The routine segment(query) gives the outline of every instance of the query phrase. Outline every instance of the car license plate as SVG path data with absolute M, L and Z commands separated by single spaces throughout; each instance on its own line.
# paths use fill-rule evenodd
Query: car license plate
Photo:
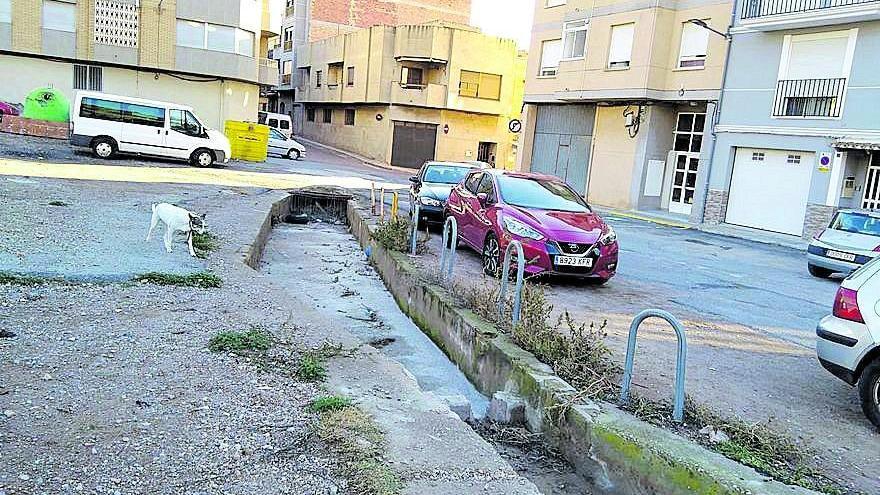
M 571 266 L 578 267 L 585 267 L 590 268 L 593 264 L 593 259 L 588 257 L 580 258 L 576 257 L 564 256 L 557 256 L 555 259 L 557 265 Z
M 851 262 L 855 261 L 856 256 L 855 254 L 836 251 L 832 250 L 828 250 L 826 253 L 826 257 L 842 260 Z

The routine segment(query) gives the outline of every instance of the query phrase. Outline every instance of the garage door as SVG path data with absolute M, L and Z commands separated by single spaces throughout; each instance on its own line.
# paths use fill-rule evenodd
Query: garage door
M 804 219 L 815 157 L 814 153 L 762 149 L 738 148 L 736 152 L 726 218 L 727 223 L 794 235 L 802 235 Z
M 437 125 L 411 122 L 395 121 L 394 126 L 391 164 L 397 166 L 418 169 L 426 162 L 434 159 L 437 133 Z
M 595 105 L 547 105 L 538 107 L 537 114 L 531 168 L 532 172 L 554 175 L 565 181 L 577 191 L 586 195 L 589 154 L 595 111 Z

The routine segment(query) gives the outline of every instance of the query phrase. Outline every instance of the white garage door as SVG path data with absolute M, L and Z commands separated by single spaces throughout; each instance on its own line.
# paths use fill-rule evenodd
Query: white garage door
M 736 153 L 726 218 L 727 223 L 800 236 L 802 232 L 815 155 L 808 152 L 739 148 Z

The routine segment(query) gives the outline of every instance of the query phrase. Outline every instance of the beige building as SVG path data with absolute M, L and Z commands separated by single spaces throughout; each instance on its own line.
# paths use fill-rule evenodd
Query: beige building
M 190 105 L 207 125 L 221 129 L 226 119 L 256 121 L 261 85 L 267 87 L 278 83 L 277 63 L 265 58 L 269 39 L 280 34 L 283 5 L 281 0 L 213 0 L 209 2 L 194 0 L 0 0 L 0 100 L 20 103 L 33 88 L 51 86 L 72 98 L 77 90 L 92 90 Z
M 732 2 L 715 0 L 671 1 L 570 0 L 537 0 L 526 86 L 525 123 L 520 168 L 561 176 L 595 204 L 625 209 L 662 210 L 685 217 L 690 215 L 703 161 L 708 161 L 710 130 L 720 92 L 728 42 L 723 34 L 731 22 Z
M 398 166 L 419 167 L 425 160 L 481 160 L 512 168 L 515 163 L 515 135 L 508 130 L 509 120 L 519 117 L 524 84 L 525 54 L 518 51 L 514 41 L 485 35 L 474 28 L 437 22 L 394 27 L 378 26 L 304 45 L 297 52 L 296 57 L 301 85 L 297 90 L 297 103 L 304 107 L 303 121 L 299 127 L 304 137 L 357 153 L 368 158 Z

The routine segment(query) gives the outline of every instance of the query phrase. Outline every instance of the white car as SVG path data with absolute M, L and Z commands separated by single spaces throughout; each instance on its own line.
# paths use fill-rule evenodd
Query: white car
M 269 154 L 285 157 L 290 159 L 297 160 L 304 157 L 306 153 L 306 147 L 291 138 L 287 137 L 277 129 L 269 128 L 268 151 Z
M 817 356 L 823 367 L 840 379 L 853 386 L 857 385 L 863 412 L 874 425 L 880 428 L 880 259 L 874 259 L 847 277 L 842 283 L 835 298 L 832 314 L 822 319 L 817 326 Z
M 835 215 L 826 229 L 813 238 L 809 246 L 807 255 L 809 272 L 816 277 L 826 278 L 835 273 L 850 273 L 880 254 L 880 214 L 862 210 L 840 210 Z
M 89 148 L 100 158 L 110 158 L 119 153 L 135 154 L 188 160 L 193 166 L 208 167 L 216 163 L 225 163 L 230 159 L 231 149 L 229 141 L 222 133 L 203 125 L 190 107 L 173 103 L 141 99 L 96 92 L 79 91 L 75 98 L 71 114 L 69 143 L 73 146 Z

